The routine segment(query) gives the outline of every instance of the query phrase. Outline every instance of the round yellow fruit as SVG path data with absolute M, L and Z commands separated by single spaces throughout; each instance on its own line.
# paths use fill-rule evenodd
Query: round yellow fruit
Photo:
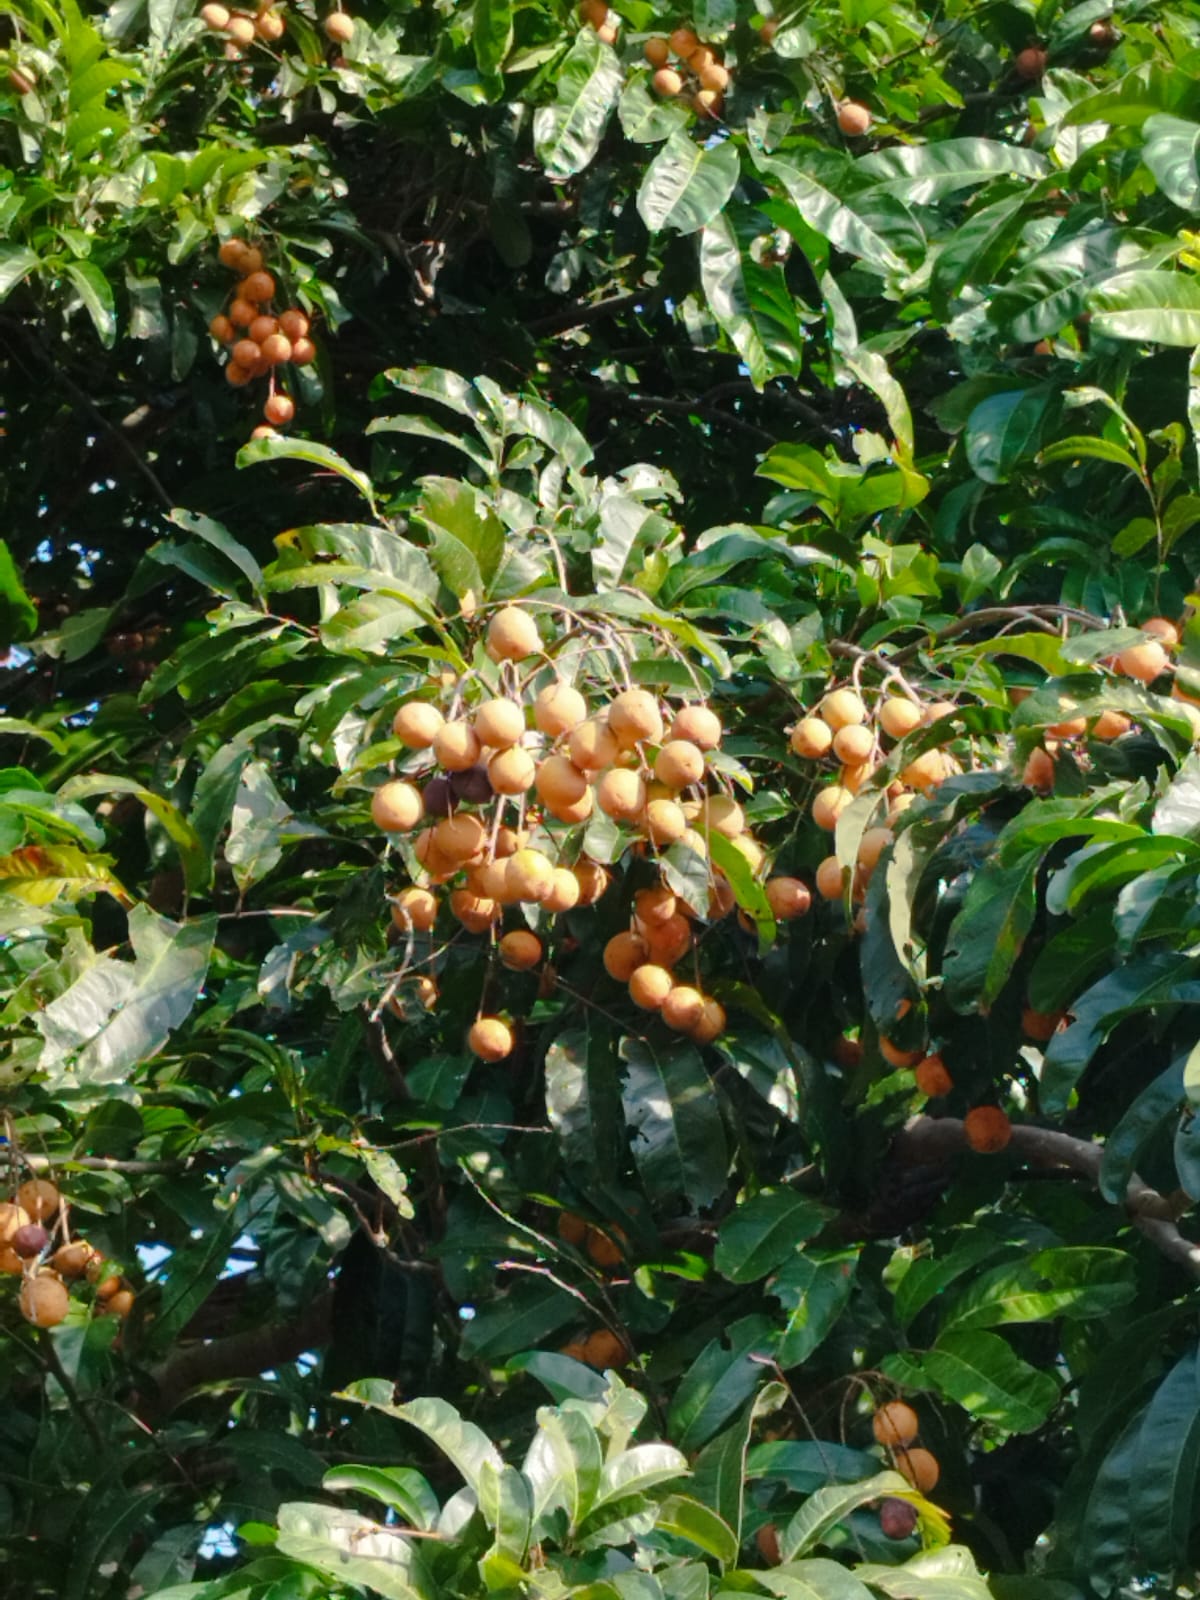
M 495 793 L 503 795 L 515 795 L 527 792 L 535 781 L 536 765 L 533 756 L 523 748 L 513 745 L 496 753 L 488 762 L 487 771 L 489 781 Z
M 604 948 L 603 963 L 608 974 L 619 982 L 628 983 L 634 971 L 646 961 L 648 952 L 646 942 L 639 936 L 630 932 L 620 932 L 609 939 Z
M 536 727 L 550 738 L 556 738 L 569 733 L 587 719 L 587 702 L 579 691 L 567 684 L 556 682 L 547 686 L 540 691 L 534 702 L 534 719 Z
M 516 606 L 506 606 L 493 617 L 488 627 L 487 640 L 490 652 L 494 659 L 519 661 L 539 651 L 541 643 L 536 624 L 530 615 Z
M 548 913 L 557 914 L 570 910 L 578 904 L 580 897 L 580 884 L 572 869 L 561 867 L 554 867 L 552 874 L 551 886 L 548 891 L 541 899 L 542 906 Z
M 430 747 L 444 723 L 444 716 L 437 707 L 427 702 L 413 701 L 399 707 L 392 722 L 392 734 L 409 749 L 422 750 Z
M 481 745 L 470 723 L 460 719 L 446 723 L 438 730 L 431 743 L 433 754 L 439 765 L 446 771 L 464 771 L 478 763 L 481 753 Z
M 905 697 L 896 696 L 884 700 L 879 707 L 877 715 L 879 724 L 885 733 L 891 738 L 900 739 L 920 726 L 923 720 L 922 708 Z
M 793 727 L 790 737 L 790 743 L 793 753 L 805 759 L 818 759 L 826 755 L 831 749 L 833 740 L 833 732 L 828 723 L 817 717 L 807 717 L 802 719 Z
M 596 802 L 604 813 L 617 822 L 633 822 L 640 818 L 644 810 L 646 801 L 645 786 L 641 778 L 635 771 L 619 768 L 611 768 L 600 780 L 596 786 Z
M 718 715 L 706 706 L 697 704 L 683 707 L 676 714 L 670 729 L 670 739 L 690 742 L 702 751 L 711 751 L 719 747 L 723 734 L 722 724 Z
M 476 710 L 473 721 L 473 727 L 476 737 L 481 744 L 498 749 L 505 749 L 517 743 L 525 734 L 525 722 L 523 709 L 518 703 L 510 699 L 502 697 L 483 702 Z
M 681 808 L 675 801 L 667 799 L 656 799 L 648 802 L 645 808 L 645 830 L 652 843 L 659 847 L 666 847 L 678 840 L 687 830 L 687 820 Z
M 596 771 L 612 765 L 619 753 L 618 741 L 605 724 L 592 720 L 583 722 L 572 731 L 568 740 L 568 751 L 572 764 L 584 771 Z
M 525 846 L 507 859 L 505 866 L 506 883 L 509 891 L 517 900 L 529 902 L 540 902 L 550 893 L 554 878 L 554 869 L 548 858 L 540 851 Z
M 819 791 L 813 800 L 812 813 L 813 820 L 821 829 L 831 832 L 835 829 L 838 819 L 851 803 L 853 796 L 850 790 L 839 785 L 832 785 Z
M 861 765 L 869 759 L 874 749 L 874 736 L 867 726 L 860 724 L 847 724 L 834 735 L 832 749 L 834 756 L 843 763 L 852 767 Z
M 609 707 L 608 716 L 608 727 L 622 749 L 629 749 L 641 742 L 660 743 L 663 736 L 663 720 L 654 697 L 645 689 L 628 689 L 617 695 Z
M 432 841 L 435 853 L 452 865 L 460 865 L 469 861 L 482 852 L 486 839 L 486 831 L 482 822 L 474 815 L 461 813 L 454 816 L 441 819 L 434 827 Z
M 437 899 L 429 890 L 418 887 L 410 887 L 402 891 L 392 903 L 391 918 L 396 927 L 405 932 L 410 928 L 420 932 L 427 932 L 433 928 L 437 914 Z
M 657 964 L 647 963 L 636 968 L 629 977 L 629 991 L 631 1000 L 641 1009 L 652 1011 L 660 1009 L 674 985 L 674 980 L 669 970 Z
M 576 805 L 583 799 L 588 790 L 588 782 L 584 772 L 564 755 L 549 755 L 538 764 L 535 780 L 538 795 L 550 807 L 568 807 Z
M 514 1046 L 514 1038 L 511 1028 L 500 1017 L 486 1016 L 478 1019 L 469 1030 L 467 1042 L 470 1051 L 485 1062 L 497 1062 L 510 1055 Z
M 371 816 L 377 827 L 387 832 L 406 832 L 417 826 L 425 816 L 421 792 L 412 784 L 398 779 L 383 785 L 373 793 L 371 804 Z

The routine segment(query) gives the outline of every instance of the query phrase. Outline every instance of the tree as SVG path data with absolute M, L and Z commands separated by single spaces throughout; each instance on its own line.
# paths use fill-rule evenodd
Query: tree
M 0 347 L 5 385 L 3 782 L 0 793 L 7 1208 L 0 1216 L 7 1421 L 0 1450 L 4 1593 L 19 1597 L 557 1594 L 1079 1597 L 1182 1593 L 1196 1562 L 1196 916 L 1200 627 L 1191 617 L 1198 483 L 1197 26 L 1187 9 L 839 4 L 519 4 L 189 12 L 166 1 L 23 3 L 5 12 Z

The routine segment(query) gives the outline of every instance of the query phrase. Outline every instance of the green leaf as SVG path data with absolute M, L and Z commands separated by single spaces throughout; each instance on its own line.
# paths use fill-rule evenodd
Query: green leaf
M 739 1540 L 730 1526 L 717 1512 L 694 1498 L 676 1494 L 667 1497 L 659 1506 L 655 1526 L 660 1529 L 697 1547 L 716 1560 L 723 1568 L 735 1562 L 738 1554 Z
M 733 892 L 736 904 L 753 921 L 758 935 L 760 952 L 765 952 L 774 942 L 777 930 L 774 916 L 764 889 L 744 856 L 731 841 L 714 829 L 703 828 L 702 832 L 708 843 L 712 864 L 724 874 Z
M 6 541 L 0 538 L 0 651 L 5 651 L 15 642 L 31 638 L 37 631 L 38 611 L 26 592 Z
M 733 1531 L 737 1546 L 741 1541 L 749 1440 L 757 1417 L 777 1411 L 787 1398 L 787 1389 L 781 1384 L 772 1382 L 759 1391 L 732 1425 L 707 1443 L 695 1458 L 690 1488 L 693 1496 L 714 1510 Z
M 373 513 L 376 509 L 373 486 L 367 475 L 354 468 L 339 454 L 323 444 L 292 437 L 276 436 L 250 442 L 238 451 L 236 465 L 242 468 L 269 461 L 286 459 L 304 461 L 336 474 L 352 485 L 370 505 Z
M 994 857 L 984 862 L 970 882 L 965 899 L 949 930 L 943 964 L 944 994 L 948 1004 L 962 1013 L 989 1006 L 1007 982 L 1035 919 L 1037 900 L 1037 880 L 1044 853 L 1042 845 L 1036 842 L 1014 856 Z
M 346 1465 L 330 1469 L 323 1476 L 322 1487 L 331 1492 L 355 1492 L 368 1495 L 396 1512 L 403 1523 L 427 1531 L 435 1525 L 440 1511 L 437 1498 L 424 1476 L 413 1468 Z
M 820 1203 L 788 1189 L 766 1189 L 739 1204 L 721 1226 L 713 1261 L 715 1268 L 733 1283 L 750 1283 L 762 1278 L 793 1256 L 797 1249 L 824 1227 L 831 1214 Z
M 351 1385 L 347 1392 L 349 1397 L 413 1427 L 426 1436 L 453 1464 L 469 1487 L 479 1496 L 481 1471 L 486 1462 L 497 1475 L 504 1465 L 499 1452 L 483 1430 L 462 1418 L 454 1406 L 441 1399 L 423 1398 L 401 1405 L 392 1404 L 381 1396 L 380 1389 L 391 1392 L 391 1386 L 368 1381 Z
M 1093 332 L 1106 337 L 1189 347 L 1200 345 L 1200 280 L 1182 272 L 1136 269 L 1112 277 L 1091 292 L 1087 303 L 1093 314 Z
M 634 142 L 648 144 L 660 142 L 685 125 L 689 119 L 688 107 L 680 100 L 664 100 L 651 93 L 649 86 L 649 72 L 639 69 L 631 73 L 622 92 L 618 108 L 618 114 L 624 136 Z
M 205 980 L 217 925 L 215 915 L 177 925 L 140 904 L 129 914 L 128 929 L 134 958 L 127 962 L 102 954 L 37 1017 L 37 1026 L 45 1041 L 39 1064 L 52 1084 L 74 1082 L 94 1085 L 124 1081 L 131 1068 L 156 1054 L 189 1014 Z
M 1097 435 L 1086 435 L 1057 440 L 1041 451 L 1039 459 L 1043 464 L 1058 461 L 1074 462 L 1083 458 L 1097 459 L 1119 465 L 1140 478 L 1139 464 L 1127 449 L 1114 442 Z
M 1185 1103 L 1185 1072 L 1190 1056 L 1190 1051 L 1179 1056 L 1138 1094 L 1105 1140 L 1099 1178 L 1099 1190 L 1112 1204 L 1123 1204 L 1126 1190 L 1142 1152 L 1159 1134 L 1164 1125 L 1176 1127 Z
M 168 519 L 179 527 L 210 544 L 232 563 L 248 580 L 256 594 L 264 592 L 264 576 L 261 567 L 250 551 L 218 523 L 207 517 L 181 509 L 174 509 Z
M 813 1250 L 793 1257 L 768 1285 L 767 1292 L 786 1307 L 788 1315 L 777 1354 L 779 1364 L 785 1368 L 800 1365 L 816 1350 L 828 1335 L 845 1308 L 853 1288 L 859 1251 L 854 1248 L 832 1251 Z
M 111 775 L 89 774 L 69 780 L 58 793 L 64 801 L 79 801 L 101 794 L 128 794 L 138 799 L 157 820 L 178 850 L 188 889 L 198 892 L 212 882 L 213 863 L 193 825 L 184 818 L 172 803 L 131 779 Z
M 1043 1250 L 1022 1262 L 1006 1263 L 981 1276 L 944 1308 L 941 1325 L 943 1332 L 1049 1320 L 1057 1317 L 1084 1318 L 1106 1314 L 1131 1300 L 1135 1292 L 1132 1260 L 1122 1250 L 1085 1247 L 1062 1247 Z
M 679 130 L 671 135 L 645 171 L 637 195 L 637 209 L 650 232 L 672 228 L 683 234 L 695 232 L 713 219 L 730 198 L 741 170 L 737 146 L 730 140 L 709 148 L 695 141 L 687 131 Z
M 627 1122 L 633 1134 L 632 1151 L 647 1191 L 660 1203 L 684 1197 L 697 1210 L 711 1204 L 725 1182 L 729 1161 L 722 1119 L 711 1080 L 697 1049 L 678 1042 L 657 1048 L 630 1035 L 621 1042 L 620 1053 L 626 1067 L 621 1089 Z
M 1035 179 L 1048 173 L 1047 159 L 1032 150 L 1017 145 L 980 138 L 954 138 L 878 150 L 855 161 L 855 172 L 914 205 L 927 205 L 967 187 L 976 187 L 999 175 L 1013 175 Z
M 65 263 L 64 270 L 74 285 L 91 319 L 101 343 L 105 349 L 112 349 L 116 339 L 116 325 L 115 302 L 111 286 L 101 270 L 89 261 Z
M 1176 205 L 1187 212 L 1195 213 L 1200 207 L 1200 123 L 1165 114 L 1148 117 L 1142 129 L 1144 141 L 1142 159 L 1153 174 L 1160 190 Z
M 556 101 L 535 111 L 533 125 L 534 146 L 538 159 L 551 179 L 561 180 L 575 176 L 592 162 L 622 88 L 624 75 L 616 53 L 589 28 L 583 28 L 556 73 Z
M 784 1563 L 789 1563 L 821 1544 L 834 1527 L 860 1506 L 879 1498 L 897 1495 L 906 1499 L 913 1499 L 913 1489 L 901 1475 L 893 1471 L 883 1471 L 864 1481 L 848 1485 L 833 1485 L 815 1492 L 779 1532 L 780 1555 Z
M 1189 1350 L 1161 1383 L 1149 1405 L 1140 1430 L 1129 1485 L 1129 1516 L 1137 1556 L 1145 1564 L 1166 1569 L 1184 1564 L 1188 1557 L 1200 1471 L 1200 1374 L 1197 1370 L 1197 1351 Z
M 1059 1398 L 1059 1388 L 1053 1376 L 1034 1367 L 1017 1356 L 1006 1341 L 989 1331 L 942 1333 L 933 1349 L 908 1353 L 901 1359 L 916 1366 L 929 1383 L 973 1416 L 993 1422 L 1011 1432 L 1033 1432 L 1043 1424 Z M 892 1357 L 883 1363 L 886 1371 Z
M 483 76 L 489 76 L 499 71 L 512 47 L 514 33 L 512 0 L 474 0 L 473 8 L 472 37 L 476 62 Z
M 756 1444 L 748 1453 L 746 1475 L 750 1478 L 778 1478 L 797 1494 L 809 1494 L 832 1483 L 853 1483 L 871 1475 L 878 1467 L 878 1458 L 866 1452 L 826 1440 L 776 1440 Z M 697 1480 L 700 1476 L 700 1466 L 697 1462 Z
M 552 1335 L 579 1315 L 579 1303 L 557 1286 L 536 1280 L 522 1279 L 503 1294 L 496 1294 L 484 1308 L 478 1310 L 464 1332 L 461 1347 L 463 1356 L 495 1363 L 519 1351 L 543 1345 Z
M 587 1014 L 581 1027 L 559 1035 L 550 1046 L 545 1057 L 545 1095 L 548 1120 L 558 1135 L 563 1159 L 571 1170 L 602 1177 L 612 1172 L 620 1158 L 622 1139 L 622 1119 L 614 1036 L 609 1029 Z
M 24 845 L 0 858 L 0 897 L 17 899 L 31 906 L 51 906 L 58 900 L 76 901 L 100 892 L 107 892 L 125 906 L 133 902 L 113 873 L 111 858 L 91 855 L 71 844 Z
M 432 1592 L 425 1578 L 416 1547 L 387 1527 L 359 1515 L 317 1503 L 291 1502 L 279 1506 L 277 1550 L 295 1560 L 317 1568 L 338 1583 L 362 1585 L 388 1600 L 428 1600 Z
M 644 1495 L 659 1485 L 687 1474 L 689 1470 L 686 1458 L 680 1451 L 665 1443 L 648 1443 L 634 1446 L 611 1456 L 603 1466 L 598 1490 L 590 1512 L 591 1518 L 604 1506 L 635 1496 Z
M 600 1487 L 603 1462 L 601 1442 L 591 1422 L 580 1412 L 561 1407 L 539 1413 L 537 1433 L 531 1445 L 524 1469 L 531 1482 L 541 1487 L 535 1495 L 535 1514 L 540 1516 L 549 1505 L 562 1504 L 572 1528 L 577 1527 L 593 1506 Z M 543 1461 L 550 1470 L 543 1470 Z
M 35 252 L 25 246 L 13 243 L 7 244 L 0 243 L 0 302 L 4 299 L 26 276 L 38 266 L 39 259 Z
M 766 1317 L 752 1316 L 733 1324 L 722 1339 L 711 1340 L 679 1381 L 668 1414 L 668 1433 L 682 1449 L 692 1451 L 709 1441 L 763 1383 L 766 1362 L 773 1356 L 777 1335 Z
M 795 304 L 780 266 L 765 267 L 755 262 L 728 212 L 713 218 L 700 232 L 700 280 L 711 312 L 739 353 L 755 386 L 761 388 L 773 375 L 798 370 L 802 357 L 802 338 L 795 310 Z
M 879 232 L 836 193 L 799 166 L 781 158 L 773 160 L 759 158 L 757 164 L 766 177 L 775 179 L 782 184 L 789 201 L 807 226 L 838 249 L 860 258 L 877 271 L 902 274 L 907 271 L 906 263 Z
M 430 556 L 447 588 L 461 601 L 471 595 L 477 602 L 487 597 L 505 554 L 504 526 L 469 484 L 445 478 L 428 477 L 422 480 L 422 493 L 413 513 L 428 528 L 431 539 Z
M 894 1600 L 994 1600 L 989 1583 L 979 1575 L 973 1556 L 965 1547 L 945 1545 L 938 1549 L 923 1551 L 899 1567 L 863 1563 L 856 1572 L 875 1589 Z M 1028 1578 L 1023 1578 L 1022 1583 L 1030 1586 L 1022 1590 L 1023 1599 L 1027 1595 L 1029 1600 L 1079 1600 L 1079 1597 L 1043 1595 L 1033 1589 Z

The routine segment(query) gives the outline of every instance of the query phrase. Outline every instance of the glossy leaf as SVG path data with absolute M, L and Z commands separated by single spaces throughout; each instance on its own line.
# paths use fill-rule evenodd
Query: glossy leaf
M 730 198 L 741 167 L 736 146 L 728 141 L 709 148 L 695 141 L 683 130 L 672 133 L 645 171 L 637 196 L 638 214 L 653 233 L 669 228 L 683 234 L 694 233 L 712 220 Z

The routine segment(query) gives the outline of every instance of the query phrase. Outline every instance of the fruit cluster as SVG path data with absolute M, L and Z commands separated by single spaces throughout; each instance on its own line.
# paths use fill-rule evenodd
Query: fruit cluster
M 264 269 L 262 252 L 239 238 L 229 238 L 219 246 L 220 262 L 240 277 L 231 295 L 225 311 L 213 318 L 208 327 L 212 337 L 231 351 L 225 371 L 228 384 L 240 388 L 261 377 L 269 377 L 269 392 L 262 411 L 266 422 L 253 430 L 251 438 L 273 437 L 276 425 L 289 424 L 296 413 L 293 398 L 277 386 L 277 370 L 286 365 L 300 367 L 312 364 L 318 351 L 310 336 L 309 318 L 297 307 L 288 307 L 275 316 L 269 308 L 276 294 L 276 279 Z
M 644 44 L 644 56 L 654 70 L 651 82 L 655 92 L 666 98 L 687 96 L 698 114 L 714 118 L 720 115 L 731 78 L 718 49 L 710 44 L 703 43 L 692 29 L 680 26 L 667 37 L 653 36 Z
M 915 1445 L 919 1432 L 919 1419 L 912 1407 L 901 1401 L 893 1401 L 880 1406 L 873 1415 L 872 1428 L 876 1441 L 890 1451 L 896 1469 L 922 1494 L 930 1494 L 940 1478 L 940 1464 L 931 1452 Z
M 254 15 L 244 11 L 232 10 L 215 0 L 211 0 L 200 9 L 199 15 L 207 30 L 223 35 L 228 41 L 226 52 L 228 59 L 239 60 L 243 51 L 257 40 L 267 44 L 279 42 L 287 30 L 283 12 L 269 0 L 258 8 Z
M 536 623 L 528 610 L 510 604 L 493 614 L 486 633 L 486 653 L 501 666 L 501 693 L 464 706 L 464 684 L 452 681 L 449 713 L 427 699 L 410 699 L 395 712 L 392 734 L 413 756 L 409 771 L 376 789 L 370 810 L 377 826 L 390 835 L 411 835 L 411 884 L 393 895 L 392 920 L 403 936 L 432 931 L 440 911 L 436 888 L 447 885 L 449 915 L 470 933 L 492 937 L 500 963 L 511 970 L 531 970 L 544 959 L 543 939 L 528 926 L 500 930 L 507 910 L 521 905 L 542 931 L 555 916 L 597 903 L 612 881 L 607 865 L 586 855 L 582 830 L 598 812 L 616 826 L 617 853 L 640 856 L 658 865 L 657 881 L 639 889 L 630 902 L 630 926 L 609 938 L 602 957 L 607 972 L 627 987 L 636 1007 L 660 1014 L 669 1027 L 705 1044 L 718 1036 L 727 1022 L 721 1003 L 675 973 L 696 945 L 696 922 L 718 919 L 734 910 L 734 890 L 711 858 L 710 838 L 720 836 L 757 879 L 765 874 L 766 856 L 720 769 L 721 719 L 697 701 L 666 709 L 649 690 L 630 686 L 591 705 L 583 690 L 548 671 Z M 514 1026 L 500 1015 L 480 1015 L 470 1029 L 467 1046 L 485 1061 L 503 1060 L 515 1046 Z M 810 907 L 809 890 L 795 878 L 767 878 L 764 894 L 779 921 L 800 916 Z M 664 857 L 703 864 L 707 887 L 697 906 L 673 888 Z M 415 990 L 397 985 L 392 1009 L 436 1002 L 436 984 L 426 975 Z M 538 658 L 524 680 L 517 666 Z
M 67 1237 L 67 1209 L 55 1184 L 44 1179 L 32 1179 L 20 1185 L 10 1201 L 0 1202 L 0 1272 L 21 1277 L 19 1308 L 26 1321 L 42 1329 L 56 1326 L 66 1318 L 70 1304 L 69 1283 L 84 1282 L 94 1286 L 96 1315 L 127 1316 L 135 1300 L 131 1289 L 86 1241 Z
M 616 42 L 619 34 L 620 19 L 603 0 L 581 0 L 577 10 L 581 21 L 592 28 L 603 42 L 613 46 Z

